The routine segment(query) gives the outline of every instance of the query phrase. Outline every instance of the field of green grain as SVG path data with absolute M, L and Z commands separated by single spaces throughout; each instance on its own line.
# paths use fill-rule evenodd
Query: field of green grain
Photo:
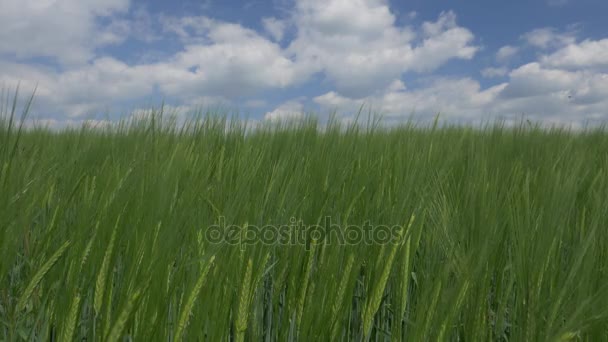
M 321 126 L 312 118 L 286 124 L 271 124 L 247 130 L 242 121 L 207 115 L 178 126 L 158 116 L 104 128 L 72 128 L 59 132 L 41 128 L 20 129 L 19 117 L 7 108 L 0 124 L 0 341 L 326 341 L 502 341 L 573 340 L 598 341 L 608 339 L 608 133 L 602 129 L 573 132 L 562 129 L 543 129 L 527 123 L 509 129 L 498 124 L 475 128 L 441 125 L 420 128 L 410 124 L 389 129 L 367 124 L 344 126 L 333 120 Z M 344 230 L 350 225 L 397 226 L 398 239 L 389 243 L 344 243 L 310 238 L 302 244 L 210 241 L 208 231 L 222 220 L 246 236 L 251 226 L 282 225 L 297 220 L 322 227 L 327 217 Z

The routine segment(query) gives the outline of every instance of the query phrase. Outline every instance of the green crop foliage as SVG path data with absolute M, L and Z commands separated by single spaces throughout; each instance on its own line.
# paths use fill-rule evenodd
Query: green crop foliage
M 0 341 L 86 340 L 91 341 L 421 341 L 430 340 L 499 341 L 574 340 L 595 341 L 608 340 L 608 135 L 603 128 L 572 131 L 523 123 L 512 128 L 497 123 L 476 127 L 450 125 L 381 127 L 377 123 L 340 125 L 336 119 L 322 125 L 312 117 L 297 121 L 267 124 L 251 129 L 235 117 L 206 113 L 179 125 L 158 111 L 146 119 L 124 121 L 105 128 L 80 127 L 54 131 L 39 127 L 22 128 L 18 105 L 3 105 L 0 127 Z M 374 239 L 340 241 L 328 233 L 345 234 L 365 225 Z M 254 229 L 269 225 L 288 227 L 286 235 L 263 237 Z M 220 226 L 231 226 L 232 234 L 243 240 L 214 240 Z M 381 227 L 397 227 L 394 240 L 383 241 Z M 317 226 L 315 233 L 299 235 L 298 223 Z

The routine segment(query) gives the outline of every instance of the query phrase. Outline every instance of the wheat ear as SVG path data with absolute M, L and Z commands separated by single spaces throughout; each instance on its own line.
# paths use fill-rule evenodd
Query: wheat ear
M 117 321 L 113 326 L 106 340 L 112 342 L 120 340 L 120 336 L 126 324 L 135 305 L 142 293 L 142 289 L 138 289 L 131 297 L 119 315 Z
M 187 300 L 183 310 L 180 315 L 177 329 L 175 333 L 175 341 L 180 341 L 183 334 L 184 330 L 187 326 L 192 310 L 200 292 L 205 282 L 207 274 L 215 259 L 215 256 L 212 256 L 209 261 L 204 267 L 201 272 L 190 295 Z
M 74 297 L 71 305 L 67 322 L 62 332 L 60 341 L 72 341 L 74 333 L 80 307 L 81 297 L 80 293 L 78 291 Z
M 247 327 L 248 318 L 249 310 L 249 299 L 251 290 L 250 290 L 252 279 L 252 270 L 253 266 L 252 259 L 248 259 L 247 266 L 239 299 L 239 303 L 236 322 L 236 330 L 235 341 L 240 342 L 244 341 L 245 332 Z
M 16 307 L 17 311 L 21 311 L 24 309 L 27 302 L 34 290 L 36 288 L 43 278 L 61 257 L 70 244 L 70 241 L 66 241 L 51 257 L 36 273 L 26 288 L 24 292 L 18 301 Z

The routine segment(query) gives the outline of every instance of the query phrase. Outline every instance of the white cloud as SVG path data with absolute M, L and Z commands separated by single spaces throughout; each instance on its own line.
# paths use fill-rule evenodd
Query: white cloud
M 402 91 L 407 89 L 407 88 L 404 83 L 400 80 L 394 80 L 387 88 L 388 91 Z
M 375 0 L 332 1 L 316 0 L 304 0 L 297 3 L 294 18 L 297 28 L 297 37 L 291 44 L 288 50 L 296 59 L 301 69 L 306 73 L 322 72 L 342 91 L 353 93 L 364 93 L 385 85 L 403 72 L 408 61 L 412 56 L 410 43 L 416 35 L 408 28 L 399 28 L 394 25 L 395 17 L 384 2 Z
M 606 72 L 608 64 L 608 55 L 605 51 L 608 47 L 608 39 L 594 41 L 586 40 L 580 43 L 572 43 L 548 55 L 540 56 L 539 61 L 526 64 L 510 72 L 510 81 L 508 86 L 501 95 L 503 99 L 514 100 L 509 103 L 518 103 L 518 108 L 524 110 L 526 105 L 528 109 L 548 114 L 552 111 L 562 113 L 565 117 L 569 111 L 573 120 L 583 117 L 599 117 L 608 118 L 608 73 Z M 532 104 L 532 99 L 538 102 Z
M 494 67 L 490 67 L 481 70 L 481 75 L 486 78 L 490 78 L 499 77 L 505 76 L 509 71 L 507 68 L 503 67 L 496 68 Z
M 447 12 L 441 12 L 436 22 L 424 22 L 422 25 L 422 31 L 423 35 L 427 38 L 434 37 L 440 35 L 449 29 L 457 27 L 456 21 L 456 17 L 455 12 L 449 11 Z
M 373 109 L 382 113 L 389 120 L 401 121 L 415 114 L 415 119 L 420 121 L 431 120 L 437 113 L 441 113 L 441 118 L 453 121 L 473 123 L 497 118 L 514 122 L 523 115 L 527 118 L 541 121 L 547 124 L 571 124 L 579 126 L 586 121 L 593 123 L 608 120 L 608 74 L 581 70 L 573 71 L 545 68 L 536 61 L 522 66 L 510 72 L 508 81 L 482 90 L 478 82 L 470 78 L 452 79 L 439 78 L 417 88 L 405 90 L 387 89 L 381 94 L 357 98 L 344 96 L 334 91 L 329 92 L 313 99 L 323 108 L 336 109 L 340 112 L 354 112 L 362 105 L 370 105 Z
M 184 18 L 171 28 L 180 33 L 179 22 L 188 28 L 197 23 L 195 34 L 184 31 L 184 40 L 193 35 L 200 35 L 206 42 L 191 43 L 185 46 L 183 50 L 159 62 L 154 63 L 130 65 L 111 57 L 98 57 L 85 64 L 72 65 L 64 71 L 60 71 L 36 65 L 0 61 L 0 83 L 13 86 L 20 82 L 25 89 L 32 89 L 38 84 L 37 99 L 51 110 L 63 113 L 69 117 L 78 117 L 124 102 L 132 101 L 151 95 L 157 87 L 162 94 L 176 97 L 187 103 L 213 103 L 229 102 L 232 98 L 244 96 L 269 88 L 282 88 L 299 82 L 300 78 L 295 72 L 294 63 L 285 56 L 279 46 L 261 36 L 256 32 L 235 24 L 216 21 L 208 18 Z
M 79 99 L 84 96 L 94 93 L 99 98 L 106 100 L 125 100 L 133 97 L 137 98 L 151 92 L 153 86 L 151 81 L 153 76 L 146 73 L 145 67 L 132 67 L 111 57 L 104 57 L 94 60 L 92 64 L 80 69 L 76 69 L 63 73 L 58 76 L 58 82 L 62 88 L 60 91 L 69 99 Z
M 159 86 L 163 92 L 176 96 L 187 97 L 202 93 L 227 97 L 242 96 L 250 94 L 269 88 L 282 88 L 299 82 L 300 78 L 296 71 L 293 61 L 284 56 L 280 46 L 264 38 L 254 31 L 235 24 L 220 22 L 206 18 L 199 22 L 205 27 L 200 32 L 208 42 L 187 45 L 184 50 L 173 56 L 170 61 L 149 66 L 155 73 Z
M 303 111 L 304 107 L 302 103 L 298 100 L 292 100 L 284 103 L 280 105 L 272 111 L 268 112 L 264 115 L 264 119 L 270 121 L 292 120 L 296 119 L 300 119 L 304 117 L 304 113 Z
M 400 27 L 395 24 L 395 17 L 384 0 L 354 0 L 350 1 L 334 0 L 302 0 L 297 2 L 294 17 L 297 29 L 297 37 L 290 45 L 288 51 L 295 58 L 299 68 L 310 74 L 322 71 L 340 92 L 355 96 L 367 94 L 379 88 L 383 88 L 406 71 L 428 72 L 434 70 L 452 58 L 470 59 L 478 49 L 470 44 L 474 37 L 470 31 L 456 25 L 455 15 L 451 12 L 442 13 L 436 22 L 425 22 L 422 28 L 422 43 L 418 46 L 412 46 L 417 34 L 410 27 Z
M 0 59 L 0 83 L 3 89 L 4 87 L 11 88 L 20 85 L 21 92 L 26 92 L 33 91 L 36 87 L 36 93 L 37 97 L 51 97 L 56 89 L 54 86 L 56 82 L 57 76 L 53 70 L 43 67 L 33 67 L 25 64 L 21 64 L 10 62 L 4 62 Z
M 575 34 L 572 32 L 559 33 L 556 29 L 548 27 L 533 30 L 524 34 L 521 38 L 525 40 L 527 44 L 541 49 L 556 48 L 562 47 L 566 45 L 574 43 L 576 40 Z
M 507 98 L 521 98 L 547 94 L 562 90 L 569 90 L 584 76 L 580 73 L 572 73 L 567 71 L 555 69 L 543 69 L 538 62 L 534 62 L 522 66 L 514 70 L 510 74 L 510 80 L 509 84 L 505 89 L 502 95 Z
M 522 98 L 544 96 L 556 98 L 568 99 L 568 105 L 579 105 L 595 107 L 608 104 L 608 74 L 583 70 L 571 71 L 556 69 L 550 69 L 542 67 L 539 63 L 531 63 L 514 70 L 511 74 L 511 81 L 509 85 L 505 90 L 503 96 L 507 98 Z
M 262 19 L 262 23 L 264 28 L 267 33 L 269 33 L 274 40 L 279 42 L 283 39 L 286 28 L 286 22 L 282 20 L 277 19 L 273 17 L 266 17 Z
M 367 101 L 369 101 L 369 98 L 351 98 L 343 96 L 333 90 L 322 95 L 317 96 L 313 98 L 314 102 L 326 108 L 337 109 L 340 111 L 345 112 L 355 110 Z
M 137 7 L 132 10 L 132 14 L 130 18 L 113 18 L 109 25 L 103 30 L 102 35 L 109 35 L 116 38 L 116 43 L 124 42 L 128 37 L 148 43 L 161 40 L 162 36 L 158 33 L 156 28 L 157 20 L 156 16 L 152 15 L 145 7 Z
M 384 93 L 379 95 L 356 99 L 345 97 L 335 92 L 330 92 L 314 98 L 314 101 L 324 107 L 350 112 L 356 111 L 362 105 L 368 105 L 380 112 L 388 119 L 405 118 L 413 115 L 421 119 L 429 119 L 439 112 L 445 117 L 464 120 L 483 117 L 484 111 L 498 95 L 505 85 L 503 84 L 482 91 L 478 82 L 469 78 L 459 79 L 451 79 L 439 78 L 424 87 L 413 90 L 388 90 Z
M 541 58 L 541 62 L 546 66 L 570 69 L 589 68 L 608 68 L 608 39 L 603 39 L 601 40 L 588 40 L 578 43 L 572 43 L 562 48 L 551 54 Z
M 129 6 L 129 0 L 93 0 L 89 1 L 73 0 L 5 0 L 0 3 L 0 55 L 4 54 L 13 55 L 19 58 L 25 58 L 39 56 L 54 58 L 64 64 L 83 63 L 92 58 L 96 47 L 106 44 L 120 42 L 120 38 L 116 35 L 117 27 L 109 27 L 101 26 L 96 19 L 100 17 L 106 17 L 127 11 Z
M 121 102 L 128 101 L 151 93 L 153 86 L 152 80 L 145 68 L 131 67 L 113 58 L 105 57 L 97 59 L 91 64 L 61 72 L 39 66 L 11 63 L 0 63 L 0 70 L 4 70 L 0 77 L 0 82 L 12 86 L 21 83 L 23 91 L 32 91 L 36 86 L 36 102 L 46 109 L 59 111 L 70 117 L 76 117 L 91 113 Z
M 502 47 L 498 50 L 496 54 L 496 58 L 498 62 L 506 62 L 509 60 L 517 54 L 519 50 L 519 48 L 513 46 L 507 45 Z
M 481 71 L 484 77 L 508 76 L 507 82 L 483 89 L 477 81 L 468 78 L 454 79 L 438 78 L 414 88 L 388 88 L 377 94 L 359 97 L 347 96 L 334 90 L 313 99 L 323 108 L 339 109 L 339 111 L 354 112 L 363 104 L 370 105 L 389 119 L 402 120 L 414 114 L 417 120 L 431 120 L 439 111 L 443 118 L 464 122 L 478 122 L 485 119 L 489 120 L 500 118 L 509 122 L 515 122 L 522 116 L 548 124 L 569 125 L 580 128 L 585 122 L 594 123 L 605 122 L 608 118 L 608 74 L 606 70 L 606 57 L 604 45 L 608 40 L 586 40 L 580 43 L 570 44 L 547 55 L 540 56 L 538 61 L 527 63 L 509 72 L 507 68 L 487 68 Z
M 422 44 L 413 49 L 413 57 L 406 69 L 421 72 L 433 71 L 451 59 L 456 58 L 468 60 L 472 58 L 477 51 L 478 47 L 470 45 L 474 38 L 472 32 L 467 29 L 457 26 L 456 21 L 456 15 L 452 12 L 444 12 L 440 14 L 437 22 L 425 22 L 423 25 L 423 30 L 425 34 L 425 38 Z

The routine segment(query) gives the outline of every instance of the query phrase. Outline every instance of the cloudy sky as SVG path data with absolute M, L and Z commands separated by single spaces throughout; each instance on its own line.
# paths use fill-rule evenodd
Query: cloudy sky
M 6 92 L 20 84 L 22 94 L 37 88 L 33 116 L 55 126 L 90 119 L 113 120 L 131 111 L 163 103 L 184 113 L 193 108 L 219 105 L 236 109 L 255 120 L 271 120 L 310 111 L 322 114 L 336 110 L 346 121 L 361 105 L 370 106 L 390 122 L 408 119 L 428 120 L 438 113 L 448 121 L 477 122 L 495 118 L 513 120 L 523 117 L 550 123 L 583 124 L 608 120 L 608 25 L 604 17 L 608 10 L 608 0 L 409 0 L 221 0 L 0 0 L 0 87 Z

